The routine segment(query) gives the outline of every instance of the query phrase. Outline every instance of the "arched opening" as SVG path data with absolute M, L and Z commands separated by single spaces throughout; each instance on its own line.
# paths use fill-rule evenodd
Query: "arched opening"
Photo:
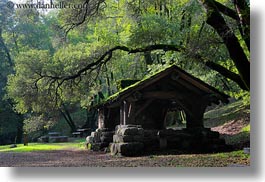
M 175 109 L 171 109 L 167 111 L 165 118 L 165 128 L 168 129 L 172 128 L 173 129 L 181 129 L 186 128 L 186 115 L 183 109 L 179 108 Z

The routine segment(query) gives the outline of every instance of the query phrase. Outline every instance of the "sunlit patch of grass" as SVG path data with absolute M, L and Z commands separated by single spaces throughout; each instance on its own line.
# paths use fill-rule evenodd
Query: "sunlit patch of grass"
M 230 152 L 220 153 L 214 154 L 215 156 L 225 158 L 233 158 L 231 157 L 236 158 L 248 159 L 250 158 L 250 154 L 246 154 L 242 151 L 244 150 L 239 150 L 237 151 Z
M 205 126 L 210 128 L 222 125 L 232 120 L 235 120 L 241 117 L 242 117 L 243 114 L 249 114 L 250 112 L 249 106 L 246 106 L 244 105 L 242 100 L 240 100 L 218 108 L 214 109 L 209 111 L 204 114 L 204 122 Z
M 16 148 L 10 148 L 10 145 L 8 145 L 0 146 L 0 152 L 25 152 L 42 151 L 59 150 L 68 150 L 66 149 L 80 150 L 85 149 L 83 143 L 78 141 L 74 141 L 76 142 L 57 143 L 29 143 L 28 146 L 24 146 L 23 144 L 18 144 Z M 79 140 L 82 141 L 84 140 Z
M 243 128 L 242 129 L 241 131 L 244 132 L 250 132 L 250 124 L 249 124 Z
M 237 101 L 226 105 L 219 108 L 214 109 L 209 111 L 204 114 L 204 117 L 208 119 L 209 118 L 218 118 L 220 117 L 229 115 L 231 113 L 236 113 L 238 111 L 243 109 L 244 108 L 243 103 L 241 100 L 239 101 Z

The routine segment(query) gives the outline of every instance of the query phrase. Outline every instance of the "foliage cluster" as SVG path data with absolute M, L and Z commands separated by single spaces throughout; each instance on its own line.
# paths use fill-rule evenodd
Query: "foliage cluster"
M 55 123 L 63 118 L 73 131 L 80 126 L 72 119 L 72 114 L 83 109 L 88 110 L 90 106 L 104 100 L 117 91 L 118 81 L 126 79 L 139 80 L 170 65 L 174 64 L 222 91 L 240 99 L 244 98 L 245 104 L 249 103 L 249 90 L 245 76 L 246 75 L 238 65 L 225 39 L 226 34 L 221 35 L 214 23 L 209 20 L 212 11 L 218 17 L 219 13 L 239 13 L 239 18 L 245 17 L 249 12 L 235 12 L 242 9 L 235 9 L 234 4 L 227 0 L 219 1 L 209 0 L 205 1 L 173 0 L 138 1 L 126 0 L 101 0 L 89 1 L 79 0 L 73 2 L 87 5 L 85 9 L 66 9 L 54 10 L 44 13 L 35 9 L 11 9 L 6 6 L 8 0 L 2 0 L 0 6 L 0 91 L 1 97 L 0 114 L 0 136 L 6 133 L 20 133 L 23 117 L 24 119 L 24 131 L 29 132 L 44 131 L 50 128 Z M 236 40 L 243 50 L 245 57 L 249 59 L 248 43 L 246 40 L 248 27 L 244 20 L 234 19 L 234 16 L 221 16 L 232 31 L 227 32 L 236 36 Z M 127 46 L 128 50 L 146 47 L 152 45 L 175 45 L 182 48 L 178 51 L 169 51 L 165 49 L 140 51 L 136 53 L 128 53 L 127 49 L 110 51 L 114 46 Z M 84 113 L 82 118 L 86 117 L 83 126 L 92 127 L 94 113 Z M 227 10 L 218 12 L 214 9 L 219 6 Z

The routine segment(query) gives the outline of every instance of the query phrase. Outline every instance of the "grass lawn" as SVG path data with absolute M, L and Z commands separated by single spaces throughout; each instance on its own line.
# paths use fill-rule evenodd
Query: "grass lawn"
M 205 117 L 204 123 L 206 127 L 211 128 L 215 131 L 217 131 L 221 134 L 221 138 L 225 139 L 227 144 L 232 145 L 233 145 L 235 149 L 243 149 L 243 147 L 249 147 L 250 143 L 250 128 L 251 130 L 249 114 L 250 116 L 250 110 L 249 106 L 245 106 L 243 105 L 243 101 L 240 100 L 214 109 L 209 111 L 204 114 L 204 119 Z
M 181 155 L 165 156 L 154 156 L 154 160 L 160 160 L 167 159 L 167 157 L 171 157 L 171 161 L 167 160 L 169 166 L 174 167 L 224 167 L 236 165 L 250 166 L 250 156 L 249 154 L 245 154 L 241 149 L 240 151 L 226 152 L 219 153 L 213 154 L 185 154 Z
M 242 117 L 243 114 L 248 114 L 249 116 L 250 111 L 249 106 L 245 106 L 243 105 L 243 101 L 239 100 L 239 101 L 234 102 L 220 107 L 209 111 L 204 114 L 204 121 L 205 127 L 209 127 L 209 128 L 222 125 L 229 121 L 237 119 L 241 117 Z
M 68 149 L 79 150 L 85 149 L 84 146 L 85 139 L 79 139 L 72 142 L 58 143 L 29 143 L 28 146 L 24 146 L 23 144 L 18 144 L 16 148 L 10 148 L 11 145 L 6 145 L 0 146 L 0 152 L 27 152 L 40 151 L 59 150 L 64 150 Z

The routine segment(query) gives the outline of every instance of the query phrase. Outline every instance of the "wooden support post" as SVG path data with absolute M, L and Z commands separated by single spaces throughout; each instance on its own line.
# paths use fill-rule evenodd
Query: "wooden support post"
M 135 102 L 132 101 L 129 105 L 128 112 L 128 124 L 136 124 L 135 121 L 136 106 Z
M 98 128 L 104 128 L 105 127 L 105 123 L 103 122 L 105 122 L 104 109 L 98 109 Z
M 123 123 L 124 125 L 128 124 L 128 112 L 129 110 L 127 101 L 123 101 Z
M 123 125 L 126 125 L 126 110 L 125 112 L 126 108 L 126 101 L 123 101 Z
M 123 118 L 123 104 L 121 104 L 120 107 L 120 125 L 123 125 L 124 121 L 123 123 L 124 116 Z

